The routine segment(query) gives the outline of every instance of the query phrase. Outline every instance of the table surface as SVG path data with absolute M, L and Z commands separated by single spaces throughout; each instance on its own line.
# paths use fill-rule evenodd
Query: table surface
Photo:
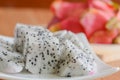
M 4 7 L 0 7 L 0 35 L 2 35 L 13 36 L 14 34 L 14 30 L 16 23 L 20 23 L 31 24 L 35 25 L 46 24 L 50 21 L 52 17 L 52 13 L 47 9 L 31 8 L 21 8 L 7 7 L 9 8 Z M 120 80 L 120 72 L 119 72 L 117 73 L 116 73 L 112 75 L 98 79 L 96 80 Z M 112 60 L 114 61 L 106 62 L 112 66 L 116 66 L 119 67 L 120 65 L 120 60 L 114 60 L 116 59 Z M 120 56 L 119 53 L 115 55 L 117 55 Z M 103 54 L 104 56 L 106 55 L 104 54 Z

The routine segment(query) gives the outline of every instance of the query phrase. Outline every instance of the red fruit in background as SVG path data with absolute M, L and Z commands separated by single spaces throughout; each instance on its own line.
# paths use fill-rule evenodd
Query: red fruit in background
M 80 25 L 79 21 L 79 17 L 70 17 L 68 18 L 67 18 L 62 21 L 61 22 L 51 26 L 49 29 L 50 29 L 50 31 L 64 30 L 66 30 L 71 31 L 75 33 L 84 32 L 84 30 L 82 26 Z
M 62 20 L 58 19 L 55 15 L 50 22 L 49 21 L 48 28 L 49 28 L 54 24 L 55 24 L 61 21 Z
M 111 44 L 112 43 L 114 38 L 118 35 L 118 31 L 116 30 L 106 31 L 100 30 L 102 31 L 98 31 L 93 34 L 89 40 L 91 43 L 96 43 L 107 44 Z
M 120 22 L 120 7 L 117 13 L 116 17 Z
M 84 10 L 88 8 L 87 3 L 81 3 L 83 2 L 75 3 L 67 2 L 63 1 L 65 2 L 61 1 L 57 1 L 53 2 L 53 4 L 51 5 L 51 9 L 54 15 L 56 15 L 60 20 L 61 18 L 61 20 L 66 18 L 70 16 L 80 16 L 81 14 L 81 12 L 82 14 Z
M 105 23 L 112 17 L 108 15 L 108 14 L 101 10 L 91 9 L 83 15 L 80 20 L 80 23 L 83 27 L 88 38 L 96 31 L 101 30 L 105 30 Z
M 115 17 L 111 18 L 106 24 L 106 29 L 108 30 L 117 29 L 119 32 L 120 35 L 120 9 L 119 9 Z
M 108 13 L 108 15 L 113 16 L 115 15 L 114 11 L 114 7 L 111 0 L 88 0 L 88 2 L 89 8 L 93 8 L 104 11 Z

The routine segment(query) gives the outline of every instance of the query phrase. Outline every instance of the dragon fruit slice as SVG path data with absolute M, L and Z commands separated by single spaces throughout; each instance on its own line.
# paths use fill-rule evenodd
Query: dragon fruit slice
M 1 66 L 0 64 L 0 70 L 1 72 L 10 73 L 17 73 L 22 71 L 24 67 L 24 59 L 19 53 L 15 52 L 8 51 L 6 48 L 0 46 L 0 62 Z
M 14 49 L 14 45 L 13 41 L 11 42 L 6 40 L 1 37 L 0 40 L 0 46 L 4 47 L 5 48 L 9 51 L 14 51 L 15 47 Z
M 58 69 L 57 73 L 61 76 L 71 77 L 72 76 L 78 76 L 89 75 L 93 74 L 97 71 L 97 67 L 94 59 L 90 57 L 89 58 L 89 54 L 87 54 L 81 49 L 80 49 L 71 42 L 72 41 L 67 40 L 63 43 L 65 47 L 65 51 L 63 55 L 64 56 L 64 60 L 63 57 L 60 63 L 60 65 L 58 65 Z
M 84 48 L 84 45 L 80 40 L 77 35 L 70 31 L 62 30 L 64 31 L 59 31 L 54 33 L 54 37 L 55 36 L 62 42 L 66 41 L 64 40 L 69 40 L 74 44 L 80 48 L 82 48 L 80 49 Z
M 20 23 L 16 25 L 15 34 L 15 43 L 16 51 L 23 53 L 24 45 L 26 37 L 28 34 L 28 32 L 33 31 L 41 31 L 45 29 L 41 28 L 41 26 L 36 26 L 30 25 L 20 24 Z
M 75 45 L 79 48 L 83 50 L 86 54 L 92 53 L 90 57 L 93 58 L 94 58 L 93 55 L 94 54 L 95 54 L 93 51 L 93 50 L 90 45 L 87 39 L 87 38 L 84 33 L 75 34 L 70 31 L 62 30 L 64 31 L 59 31 L 54 33 L 54 36 L 58 37 L 60 40 L 60 42 L 64 42 L 65 40 L 69 40 Z
M 23 46 L 20 48 L 24 49 L 22 50 L 26 60 L 26 63 L 25 68 L 30 72 L 36 74 L 52 73 L 56 72 L 56 67 L 57 69 L 56 65 L 58 64 L 61 52 L 60 54 L 59 38 L 58 40 L 57 38 L 53 36 L 53 34 L 46 29 L 42 28 L 37 28 L 31 27 L 28 29 L 25 28 L 29 26 L 24 26 L 24 29 L 20 31 L 22 32 L 27 31 L 27 36 L 25 33 L 24 37 L 25 35 L 24 39 L 24 43 L 22 43 L 22 45 L 20 44 L 19 46 Z M 23 40 L 19 39 L 21 40 L 20 42 Z M 19 28 L 21 28 L 20 26 Z M 25 29 L 27 30 L 24 30 Z

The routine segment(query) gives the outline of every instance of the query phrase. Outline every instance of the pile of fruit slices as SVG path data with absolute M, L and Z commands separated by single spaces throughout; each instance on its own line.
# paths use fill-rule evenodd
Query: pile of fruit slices
M 54 32 L 60 30 L 66 30 L 71 31 L 75 33 L 77 33 L 84 32 L 86 35 L 89 41 L 92 43 L 110 44 L 115 43 L 120 43 L 120 12 L 118 4 L 115 3 L 110 0 L 87 0 L 87 2 L 78 2 L 76 3 L 63 1 L 61 0 L 57 0 L 52 3 L 50 8 L 54 16 L 50 23 L 48 24 L 48 28 L 49 30 Z
M 15 33 L 15 37 L 10 42 L 8 39 L 0 38 L 0 72 L 9 73 L 18 73 L 24 70 L 26 70 L 31 73 L 34 74 L 54 74 L 65 77 L 79 76 L 92 75 L 96 73 L 98 68 L 95 54 L 92 49 L 91 49 L 86 37 L 83 33 L 81 33 L 77 35 L 69 31 L 62 31 L 54 33 L 53 33 L 46 29 L 41 26 L 36 26 L 21 24 L 17 24 L 16 26 Z

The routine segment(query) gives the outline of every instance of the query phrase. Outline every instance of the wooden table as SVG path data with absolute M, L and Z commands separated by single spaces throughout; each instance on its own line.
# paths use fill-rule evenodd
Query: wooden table
M 35 25 L 46 24 L 51 20 L 52 16 L 51 12 L 47 9 L 33 8 L 21 8 L 7 7 L 9 8 L 5 7 L 0 7 L 0 35 L 14 36 L 12 35 L 14 35 L 13 31 L 14 33 L 14 30 L 16 23 L 22 23 L 31 24 Z M 112 75 L 102 78 L 96 80 L 120 80 L 120 72 L 119 72 L 117 73 L 116 73 Z M 120 66 L 120 60 L 115 60 L 115 59 L 112 61 L 107 63 L 113 66 Z M 120 56 L 120 54 L 115 54 L 119 56 Z M 104 53 L 103 55 L 105 55 Z

